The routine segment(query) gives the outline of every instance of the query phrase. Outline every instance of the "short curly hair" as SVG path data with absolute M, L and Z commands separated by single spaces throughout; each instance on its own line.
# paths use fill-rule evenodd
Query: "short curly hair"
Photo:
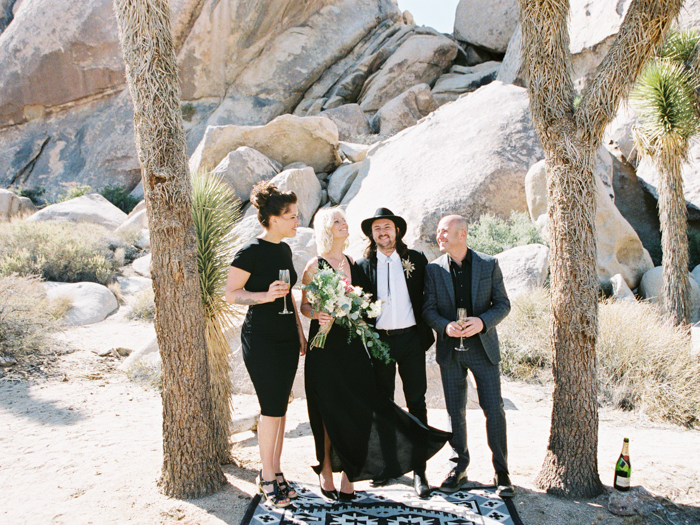
M 340 216 L 347 221 L 344 211 L 340 207 L 323 208 L 317 212 L 314 219 L 314 225 L 316 245 L 318 254 L 328 253 L 332 249 L 333 239 L 331 228 L 336 214 Z M 347 239 L 342 247 L 344 251 L 349 245 L 349 239 Z

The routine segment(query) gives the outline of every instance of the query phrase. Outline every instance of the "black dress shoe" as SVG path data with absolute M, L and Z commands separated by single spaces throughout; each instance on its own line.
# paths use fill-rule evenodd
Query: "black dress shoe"
M 426 476 L 424 472 L 422 473 L 414 472 L 414 478 L 413 482 L 415 491 L 419 498 L 424 499 L 430 497 L 430 488 L 428 484 Z
M 440 490 L 444 492 L 450 493 L 458 491 L 467 481 L 467 477 L 466 470 L 458 470 L 457 468 L 453 468 L 453 469 L 447 477 L 440 486 Z
M 496 476 L 493 483 L 497 486 L 496 493 L 499 496 L 503 498 L 509 498 L 514 496 L 514 488 L 509 478 L 508 473 L 502 472 L 496 474 Z
M 376 479 L 370 481 L 370 487 L 375 488 L 381 487 L 386 485 L 389 483 L 389 479 Z
M 345 502 L 352 502 L 355 498 L 355 492 L 350 493 L 346 493 L 341 490 L 338 494 L 338 501 Z

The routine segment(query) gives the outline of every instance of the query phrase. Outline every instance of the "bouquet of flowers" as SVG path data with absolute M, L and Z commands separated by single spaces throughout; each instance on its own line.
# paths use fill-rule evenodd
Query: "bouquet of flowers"
M 361 287 L 351 285 L 344 274 L 329 267 L 325 267 L 318 270 L 309 284 L 303 287 L 313 310 L 326 312 L 334 317 L 332 321 L 320 326 L 319 331 L 311 342 L 311 346 L 323 348 L 328 334 L 334 322 L 348 330 L 348 341 L 359 335 L 367 352 L 379 360 L 386 363 L 390 363 L 389 348 L 386 342 L 380 341 L 378 334 L 372 330 L 362 317 L 375 318 L 381 313 L 381 301 L 371 301 L 371 296 L 363 291 Z

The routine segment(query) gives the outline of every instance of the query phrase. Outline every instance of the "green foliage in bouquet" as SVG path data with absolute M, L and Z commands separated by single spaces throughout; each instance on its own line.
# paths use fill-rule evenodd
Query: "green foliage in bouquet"
M 371 356 L 385 363 L 391 362 L 388 344 L 380 340 L 378 334 L 372 330 L 364 318 L 376 318 L 381 311 L 381 301 L 372 302 L 370 296 L 363 291 L 361 287 L 350 285 L 344 274 L 331 268 L 326 267 L 318 270 L 309 284 L 302 287 L 306 292 L 306 296 L 315 311 L 325 312 L 333 316 L 334 320 L 321 326 L 318 333 L 311 342 L 311 347 L 324 348 L 327 335 L 334 322 L 348 330 L 348 342 L 359 335 L 365 348 Z

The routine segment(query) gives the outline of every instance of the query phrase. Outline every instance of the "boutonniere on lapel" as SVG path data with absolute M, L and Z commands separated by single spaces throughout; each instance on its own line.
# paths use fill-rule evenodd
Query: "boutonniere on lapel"
M 411 273 L 414 269 L 414 264 L 407 258 L 405 259 L 401 259 L 402 266 L 407 279 L 410 278 Z

